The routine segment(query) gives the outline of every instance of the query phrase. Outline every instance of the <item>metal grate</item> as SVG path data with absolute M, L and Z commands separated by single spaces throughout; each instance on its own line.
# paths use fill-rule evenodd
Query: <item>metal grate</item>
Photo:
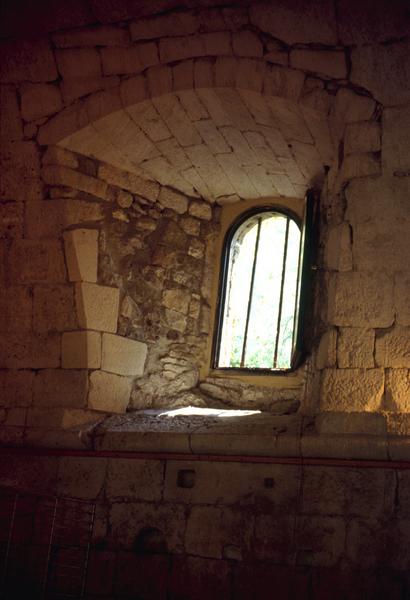
M 0 487 L 0 599 L 11 600 L 22 598 L 56 600 L 67 598 L 82 598 L 84 594 L 90 545 L 95 516 L 95 503 L 78 499 L 34 495 Z

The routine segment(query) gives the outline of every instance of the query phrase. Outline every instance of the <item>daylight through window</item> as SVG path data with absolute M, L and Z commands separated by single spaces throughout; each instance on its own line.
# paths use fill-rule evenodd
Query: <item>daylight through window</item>
M 227 239 L 221 294 L 220 315 L 214 366 L 221 368 L 267 369 L 277 371 L 290 369 L 295 346 L 300 288 L 301 228 L 293 217 L 275 210 L 263 209 L 241 220 L 231 231 Z

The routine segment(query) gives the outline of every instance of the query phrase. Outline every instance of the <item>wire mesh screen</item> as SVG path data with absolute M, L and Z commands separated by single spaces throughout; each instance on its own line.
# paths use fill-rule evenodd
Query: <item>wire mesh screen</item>
M 0 599 L 11 600 L 23 598 L 55 600 L 67 598 L 82 598 L 84 594 L 90 544 L 95 515 L 95 503 L 72 498 L 52 497 L 23 493 L 0 487 Z

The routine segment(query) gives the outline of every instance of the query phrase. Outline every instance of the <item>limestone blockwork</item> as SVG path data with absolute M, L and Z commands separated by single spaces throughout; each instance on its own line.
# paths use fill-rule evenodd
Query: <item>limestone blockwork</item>
M 410 29 L 408 8 L 405 1 L 334 0 L 223 3 L 215 0 L 160 2 L 76 0 L 68 4 L 57 0 L 37 6 L 21 1 L 21 12 L 6 1 L 1 34 L 0 87 L 0 439 L 3 445 L 97 449 L 102 429 L 114 432 L 106 449 L 212 453 L 194 414 L 177 417 L 189 434 L 182 444 L 171 426 L 155 425 L 145 434 L 141 409 L 162 411 L 193 407 L 193 411 L 262 410 L 268 422 L 244 425 L 237 440 L 221 418 L 212 439 L 220 451 L 261 454 L 269 432 L 269 452 L 279 456 L 409 460 L 410 412 L 410 65 Z M 320 199 L 320 217 L 313 270 L 313 293 L 307 313 L 307 357 L 293 374 L 259 378 L 222 377 L 208 365 L 213 328 L 221 230 L 224 212 L 234 205 L 300 203 L 309 189 Z M 244 569 L 232 579 L 234 587 L 215 597 L 243 598 L 234 586 L 247 587 L 246 571 L 257 559 L 262 579 L 265 559 L 284 566 L 379 568 L 385 557 L 360 562 L 359 556 L 367 555 L 378 516 L 349 513 L 348 502 L 339 498 L 336 512 L 330 498 L 325 510 L 298 508 L 296 523 L 273 518 L 249 480 L 250 505 L 244 490 L 231 501 L 241 507 L 226 514 L 215 497 L 193 508 L 169 508 L 159 463 L 147 464 L 142 477 L 162 479 L 154 496 L 136 495 L 132 502 L 153 502 L 159 512 L 140 521 L 134 503 L 129 511 L 138 526 L 156 529 L 151 538 L 173 556 L 182 577 L 192 577 L 191 589 L 213 578 L 226 582 L 232 561 L 243 561 Z M 109 535 L 123 521 L 131 490 L 114 493 Z M 110 504 L 111 466 L 104 484 L 93 488 L 90 468 L 82 482 Z M 302 570 L 297 573 L 317 598 L 326 597 L 324 580 L 314 573 L 306 584 Z M 169 569 L 169 555 L 148 562 L 147 569 Z M 348 488 L 367 485 L 356 472 L 342 484 Z M 409 544 L 408 514 L 396 531 Z M 229 539 L 244 522 L 241 550 Z M 400 554 L 392 568 L 408 569 L 408 560 Z M 197 534 L 203 525 L 216 538 L 211 542 Z M 124 565 L 132 562 L 131 543 L 124 546 Z M 397 514 L 394 498 L 383 526 Z M 111 561 L 111 545 L 96 561 Z M 171 598 L 194 598 L 181 589 Z M 323 473 L 330 490 L 340 485 Z M 255 504 L 261 516 L 245 518 Z M 172 586 L 165 588 L 154 597 L 165 598 Z M 122 587 L 106 597 L 123 597 Z M 384 484 L 374 494 L 387 497 Z M 271 418 L 285 419 L 271 428 Z M 179 516 L 187 533 L 180 534 Z M 272 541 L 277 524 L 279 540 Z

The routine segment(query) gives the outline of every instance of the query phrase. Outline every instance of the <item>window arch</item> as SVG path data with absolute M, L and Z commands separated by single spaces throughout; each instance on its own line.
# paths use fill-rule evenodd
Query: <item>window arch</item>
M 305 303 L 306 289 L 306 275 L 309 270 L 306 237 L 306 223 L 311 211 L 307 201 L 304 221 L 288 210 L 274 206 L 257 207 L 242 214 L 227 232 L 223 248 L 217 317 L 213 349 L 213 367 L 217 369 L 236 369 L 268 372 L 285 372 L 295 369 L 301 359 L 301 325 L 303 314 L 301 297 Z

